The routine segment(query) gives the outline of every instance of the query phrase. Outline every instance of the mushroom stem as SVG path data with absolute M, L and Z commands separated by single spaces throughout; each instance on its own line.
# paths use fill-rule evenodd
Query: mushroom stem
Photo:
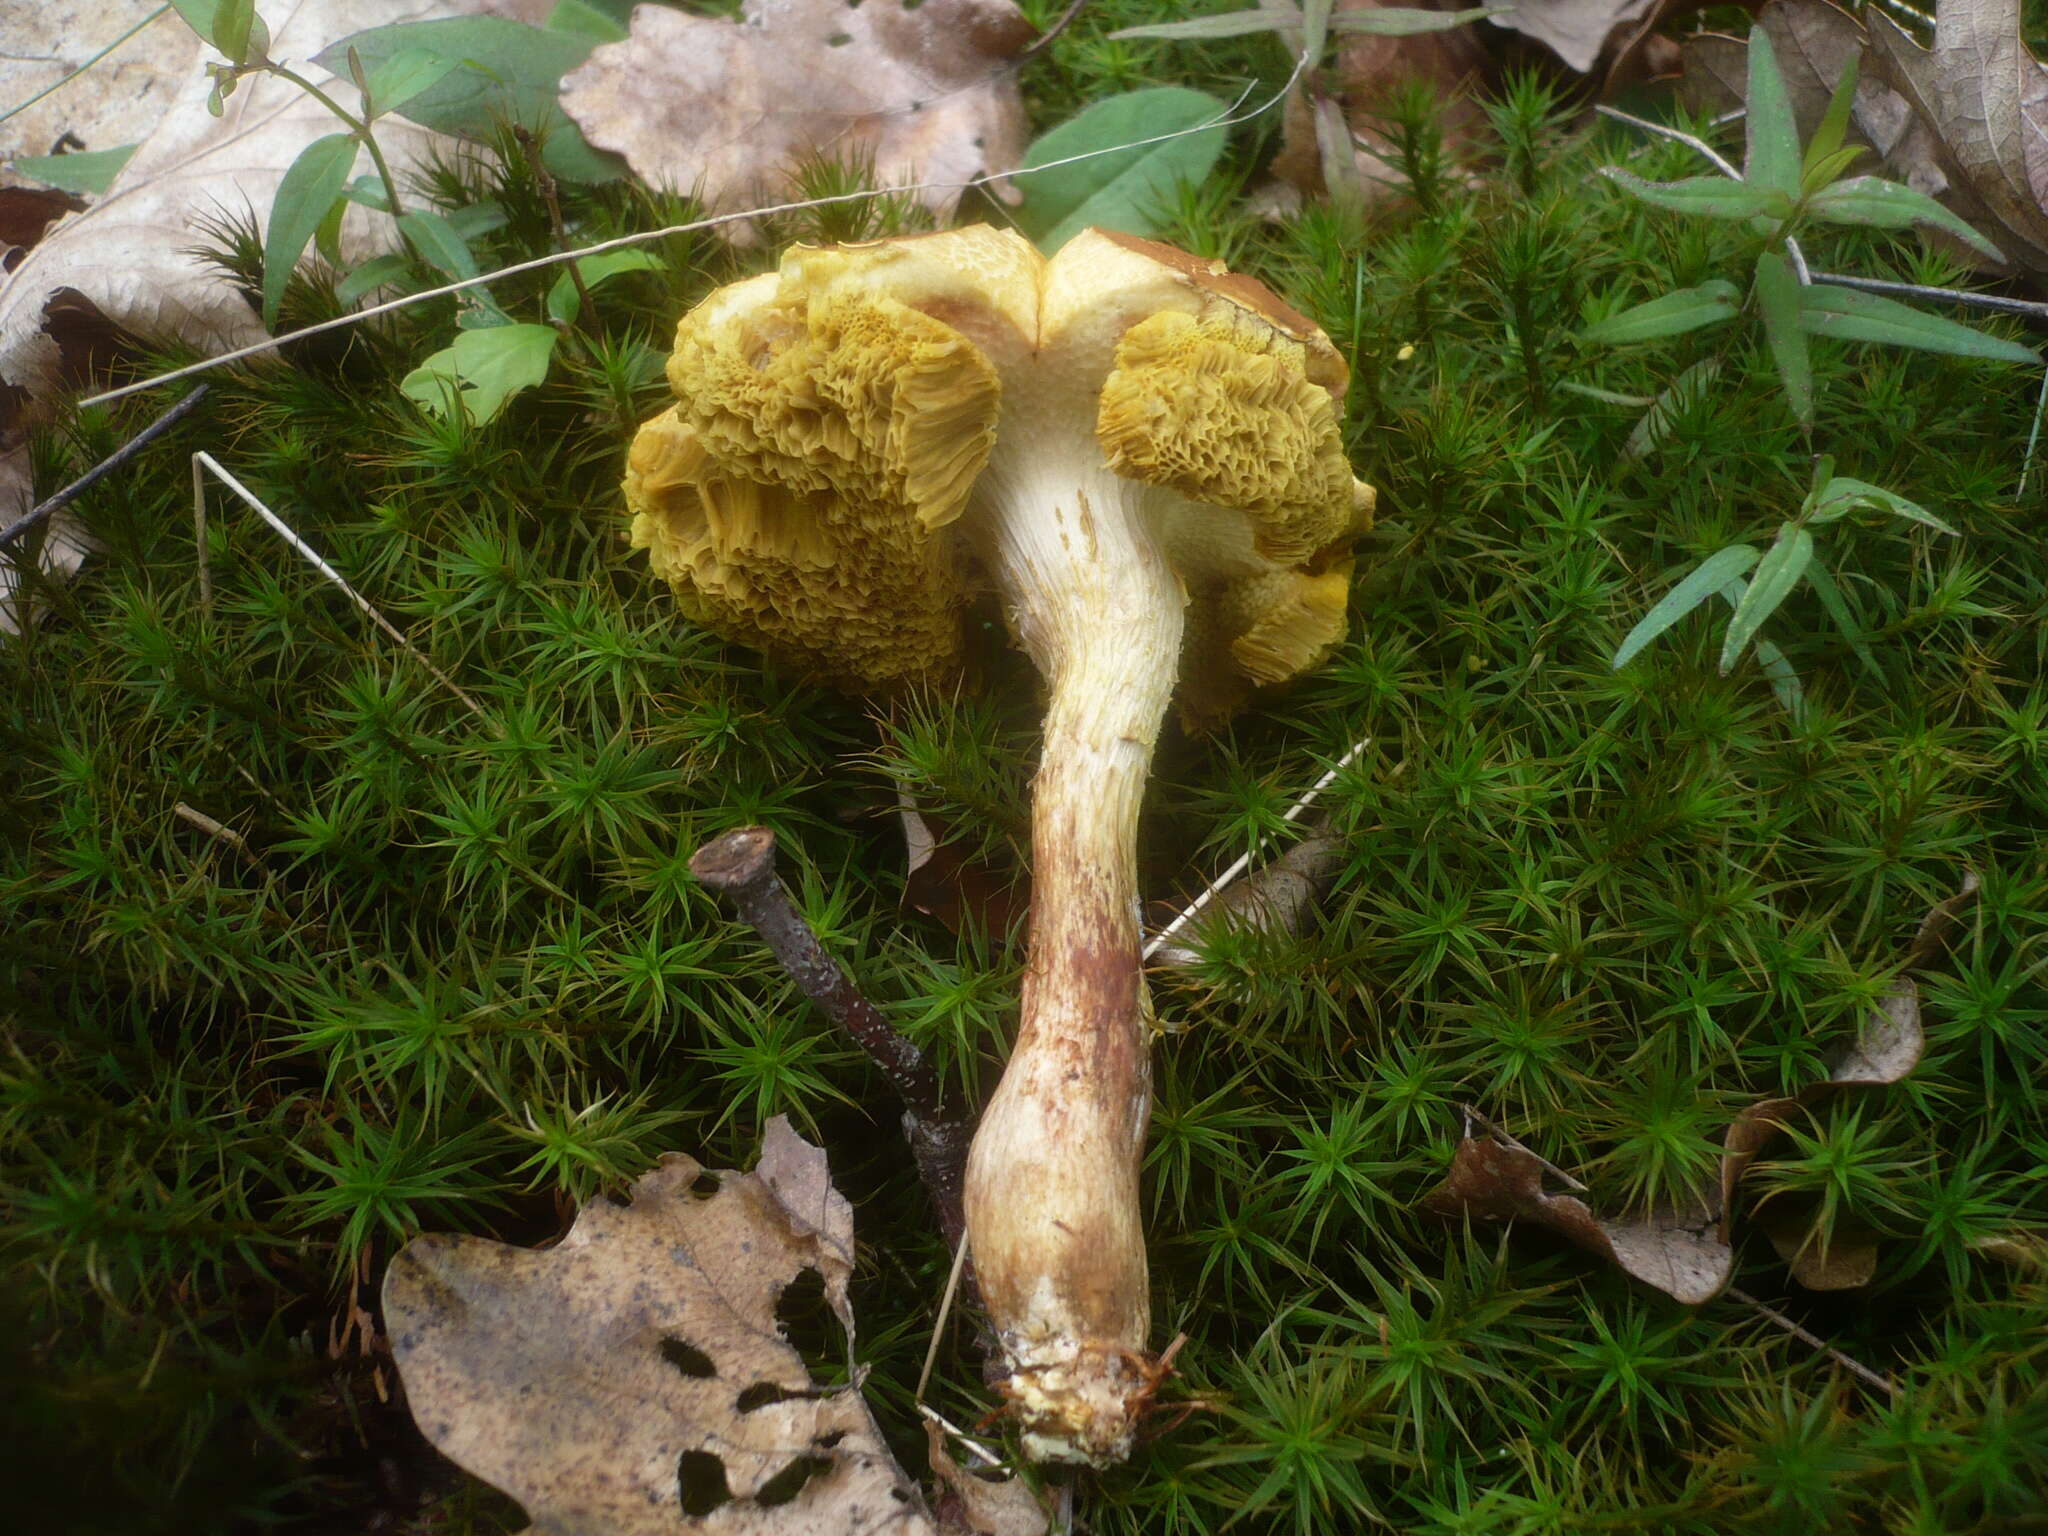
M 1123 1458 L 1156 1378 L 1146 1346 L 1149 1302 L 1138 1180 L 1149 1107 L 1148 1026 L 1135 886 L 1137 823 L 1154 745 L 1175 682 L 1185 594 L 1144 509 L 1142 489 L 1102 472 L 1052 488 L 1032 513 L 998 518 L 989 560 L 1010 605 L 1013 625 L 1051 686 L 1041 763 L 1033 786 L 1033 915 L 1016 1046 L 970 1152 L 966 1197 L 968 1230 L 983 1293 L 1010 1369 L 1005 1389 L 1023 1420 L 1027 1452 L 1042 1459 L 1107 1464 Z

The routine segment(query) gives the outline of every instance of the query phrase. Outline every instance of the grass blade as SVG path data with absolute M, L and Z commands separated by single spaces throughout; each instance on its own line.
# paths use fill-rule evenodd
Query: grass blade
M 1615 653 L 1611 666 L 1618 669 L 1634 658 L 1645 646 L 1701 604 L 1759 562 L 1759 552 L 1751 545 L 1737 545 L 1724 548 L 1707 557 L 1671 590 L 1631 630 Z
M 1811 434 L 1815 414 L 1810 360 L 1806 334 L 1800 327 L 1800 284 L 1784 255 L 1774 249 L 1760 255 L 1756 271 L 1756 290 L 1765 333 L 1785 394 L 1802 429 Z
M 1814 546 L 1813 536 L 1804 526 L 1785 524 L 1770 549 L 1763 555 L 1736 606 L 1725 636 L 1718 668 L 1724 676 L 1731 670 L 1764 623 L 1796 587 L 1811 562 Z
M 1816 560 L 1809 565 L 1806 576 L 1828 617 L 1843 634 L 1852 651 L 1880 686 L 1887 685 L 1888 681 L 1865 637 L 1861 626 L 1850 611 L 1845 596 L 1824 564 Z
M 1856 176 L 1819 189 L 1808 201 L 1809 212 L 1826 222 L 1900 230 L 1918 222 L 1942 229 L 1994 260 L 2004 260 L 2000 250 L 1966 221 L 1930 197 L 1906 185 L 1872 176 Z
M 1732 283 L 1717 279 L 1696 287 L 1674 291 L 1630 308 L 1582 329 L 1577 338 L 1585 344 L 1618 344 L 1656 339 L 1681 334 L 1730 319 L 1738 312 L 1738 292 Z
M 2040 355 L 2028 348 L 1876 295 L 1825 284 L 1812 284 L 1801 289 L 1800 325 L 1808 334 L 1911 348 L 1949 355 L 2026 363 L 2040 363 Z
M 1780 193 L 1788 200 L 1798 196 L 1800 179 L 1800 149 L 1796 124 L 1789 97 L 1768 31 L 1761 26 L 1752 28 L 1748 45 L 1748 80 L 1746 106 L 1747 142 L 1744 179 L 1752 188 Z

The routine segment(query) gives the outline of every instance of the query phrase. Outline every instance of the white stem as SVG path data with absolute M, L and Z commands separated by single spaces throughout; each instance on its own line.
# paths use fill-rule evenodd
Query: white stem
M 990 519 L 989 561 L 1012 608 L 1012 624 L 1051 686 L 1041 766 L 1034 785 L 1032 920 L 1017 1042 L 1003 1081 L 983 1116 L 970 1156 L 965 1201 L 979 1284 L 1012 1369 L 1007 1390 L 1024 1419 L 1027 1450 L 1039 1458 L 1104 1463 L 1122 1458 L 1154 1379 L 1145 1347 L 1150 1311 L 1138 1179 L 1149 1106 L 1148 1040 L 1135 883 L 1137 821 L 1156 740 L 1176 678 L 1185 596 L 1147 515 L 1145 490 L 1096 468 L 1082 472 L 1022 453 L 1010 461 L 1003 515 Z

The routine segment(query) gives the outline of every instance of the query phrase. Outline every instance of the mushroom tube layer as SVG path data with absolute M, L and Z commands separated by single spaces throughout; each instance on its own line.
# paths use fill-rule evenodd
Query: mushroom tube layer
M 1087 230 L 1048 261 L 1016 235 L 979 227 L 858 246 L 790 249 L 777 272 L 721 288 L 682 319 L 667 373 L 677 401 L 636 435 L 625 480 L 633 537 L 693 620 L 845 685 L 867 690 L 946 675 L 960 664 L 961 609 L 990 588 L 1048 686 L 1043 745 L 1033 789 L 1033 902 L 1016 1048 L 976 1133 L 965 1192 L 968 1235 L 1028 1451 L 1044 1459 L 1106 1464 L 1122 1458 L 1162 1371 L 1147 1348 L 1149 1304 L 1137 1182 L 1149 1109 L 1148 1015 L 1137 927 L 1136 828 L 1155 742 L 1175 693 L 1191 726 L 1227 718 L 1251 690 L 1316 666 L 1344 634 L 1352 539 L 1370 522 L 1373 492 L 1350 475 L 1338 423 L 1346 368 L 1325 335 L 1256 282 L 1164 245 Z

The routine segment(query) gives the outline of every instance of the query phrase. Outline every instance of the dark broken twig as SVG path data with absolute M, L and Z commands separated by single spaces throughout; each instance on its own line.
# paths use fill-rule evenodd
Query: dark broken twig
M 137 434 L 76 480 L 67 485 L 12 523 L 0 528 L 0 548 L 5 548 L 134 458 L 147 446 L 194 410 L 210 388 L 202 384 L 195 388 Z
M 974 1119 L 945 1106 L 940 1079 L 917 1046 L 891 1026 L 857 988 L 846 970 L 826 952 L 813 929 L 796 909 L 775 871 L 775 834 L 766 827 L 746 827 L 726 833 L 699 847 L 689 864 L 698 881 L 731 900 L 739 916 L 754 929 L 806 997 L 846 1032 L 881 1070 L 904 1104 L 903 1129 L 949 1247 L 956 1250 L 966 1231 L 961 1196 Z

